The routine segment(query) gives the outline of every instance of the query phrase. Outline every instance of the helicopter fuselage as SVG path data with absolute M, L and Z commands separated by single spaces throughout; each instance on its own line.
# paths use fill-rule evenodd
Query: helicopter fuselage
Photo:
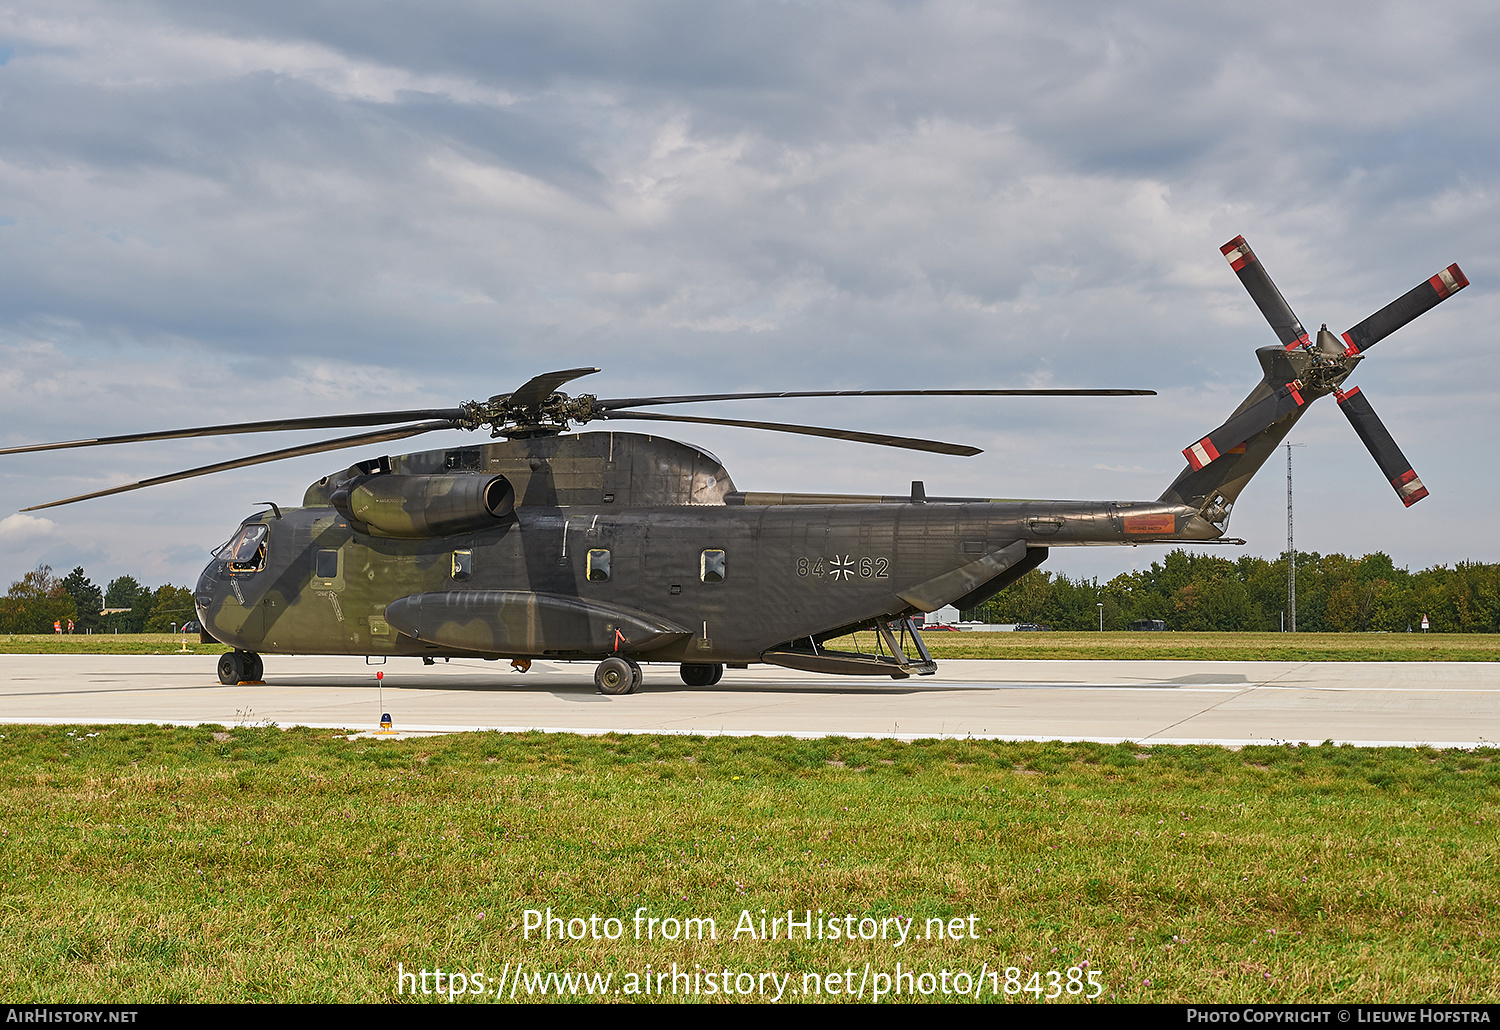
M 337 476 L 314 483 L 302 507 L 259 513 L 242 523 L 238 544 L 220 552 L 201 577 L 195 594 L 203 627 L 233 648 L 253 652 L 511 658 L 597 658 L 614 653 L 645 661 L 745 664 L 789 648 L 815 651 L 823 640 L 957 602 L 975 605 L 1041 562 L 1050 546 L 1133 543 L 1220 535 L 1188 505 L 1164 503 L 738 494 L 716 458 L 663 438 L 614 433 L 528 440 L 396 457 L 346 483 L 392 483 L 414 494 L 420 481 L 449 483 L 459 476 L 504 476 L 517 501 L 508 511 L 464 532 L 420 535 L 399 512 L 381 517 L 405 535 L 395 536 L 361 521 L 363 510 L 318 501 L 341 492 Z

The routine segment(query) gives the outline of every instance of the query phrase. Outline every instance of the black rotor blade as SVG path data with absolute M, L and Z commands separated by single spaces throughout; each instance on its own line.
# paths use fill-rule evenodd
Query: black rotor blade
M 1290 349 L 1309 344 L 1308 334 L 1258 260 L 1243 236 L 1238 236 L 1223 246 L 1221 250 L 1285 348 Z
M 564 384 L 575 379 L 599 372 L 600 368 L 584 367 L 541 374 L 533 378 L 505 398 L 507 405 L 512 408 L 535 408 L 542 404 Z
M 1468 285 L 1468 281 L 1455 262 L 1342 334 L 1347 356 L 1361 353 L 1417 317 Z
M 1365 396 L 1357 388 L 1337 394 L 1339 406 L 1406 508 L 1427 496 L 1428 492 Z
M 1271 393 L 1257 401 L 1197 442 L 1182 451 L 1193 470 L 1198 470 L 1248 440 L 1306 404 L 1299 381 L 1276 386 Z
M 1095 396 L 1151 396 L 1157 393 L 1152 390 L 1115 389 L 975 389 L 971 390 L 861 390 L 728 393 L 627 398 L 596 399 L 593 404 L 594 410 L 612 410 L 643 406 L 745 399 L 850 397 L 941 396 L 1043 396 L 1051 397 Z
M 829 438 L 951 455 L 970 456 L 982 453 L 980 448 L 921 439 L 828 428 L 773 422 L 753 421 L 626 411 L 611 411 L 597 416 L 604 420 L 639 420 L 705 424 L 760 429 L 764 430 Z
M 454 428 L 449 420 L 439 420 L 298 446 L 218 463 L 42 504 L 21 509 L 28 512 L 164 484 L 237 468 L 334 450 L 395 440 L 435 431 Z
M 249 433 L 339 428 L 407 422 L 417 419 L 461 419 L 464 414 L 462 409 L 424 409 L 272 420 L 113 436 L 109 437 L 39 444 L 0 449 L 1 455 L 118 444 Z

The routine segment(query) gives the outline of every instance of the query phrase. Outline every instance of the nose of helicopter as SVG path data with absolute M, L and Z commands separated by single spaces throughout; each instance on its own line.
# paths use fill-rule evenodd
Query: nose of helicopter
M 223 563 L 216 559 L 206 566 L 198 579 L 194 592 L 195 608 L 200 625 L 206 630 L 210 627 L 210 615 L 222 584 L 220 572 Z

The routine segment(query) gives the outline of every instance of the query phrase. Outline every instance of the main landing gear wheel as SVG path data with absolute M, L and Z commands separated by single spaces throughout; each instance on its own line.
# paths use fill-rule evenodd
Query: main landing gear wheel
M 631 664 L 622 658 L 610 657 L 601 662 L 596 669 L 594 679 L 599 690 L 606 695 L 622 695 L 630 693 L 638 681 L 639 671 L 632 671 Z
M 217 666 L 219 681 L 224 685 L 235 685 L 242 682 L 260 681 L 263 677 L 263 661 L 257 653 L 242 651 L 234 651 L 222 655 Z
M 723 677 L 724 665 L 716 663 L 682 663 L 680 670 L 680 677 L 686 685 L 696 687 L 713 686 Z
M 635 660 L 626 658 L 625 660 L 630 667 L 632 674 L 632 678 L 629 693 L 634 693 L 638 691 L 642 685 L 644 676 L 641 666 Z

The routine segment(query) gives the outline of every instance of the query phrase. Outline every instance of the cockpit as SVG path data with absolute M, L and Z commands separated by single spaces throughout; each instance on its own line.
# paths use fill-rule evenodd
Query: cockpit
M 265 568 L 268 527 L 262 523 L 247 524 L 217 553 L 217 557 L 225 563 L 226 571 L 231 574 L 247 574 L 261 571 Z

